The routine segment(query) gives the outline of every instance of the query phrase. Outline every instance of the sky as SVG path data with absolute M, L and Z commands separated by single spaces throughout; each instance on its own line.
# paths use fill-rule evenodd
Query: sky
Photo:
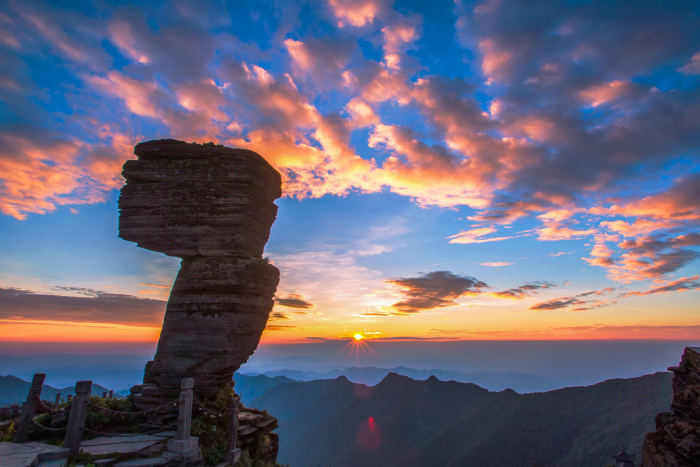
M 665 340 L 698 343 L 700 317 L 700 6 L 697 2 L 507 0 L 439 2 L 364 0 L 275 1 L 53 2 L 7 0 L 0 7 L 0 343 L 124 343 L 146 347 L 157 341 L 167 299 L 181 260 L 141 249 L 118 238 L 116 198 L 123 183 L 121 168 L 138 142 L 162 138 L 249 148 L 259 153 L 283 175 L 283 194 L 265 254 L 281 270 L 281 279 L 262 345 L 316 343 L 362 337 L 367 340 L 414 342 L 468 340 Z

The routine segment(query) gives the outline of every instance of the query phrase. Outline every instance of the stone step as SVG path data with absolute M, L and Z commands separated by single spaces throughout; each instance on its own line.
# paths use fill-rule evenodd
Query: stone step
M 0 443 L 0 467 L 36 467 L 43 463 L 61 459 L 67 459 L 69 454 L 69 449 L 35 442 L 21 443 Z

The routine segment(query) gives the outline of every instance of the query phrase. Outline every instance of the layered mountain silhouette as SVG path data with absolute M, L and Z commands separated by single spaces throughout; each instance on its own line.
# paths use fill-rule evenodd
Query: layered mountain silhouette
M 640 453 L 644 435 L 653 430 L 655 413 L 668 409 L 672 394 L 670 373 L 658 373 L 630 379 L 613 379 L 592 386 L 567 388 L 543 393 L 519 394 L 512 390 L 491 392 L 474 384 L 441 381 L 433 376 L 424 381 L 417 381 L 391 372 L 375 387 L 352 383 L 346 378 L 277 385 L 250 403 L 254 408 L 267 409 L 278 417 L 280 441 L 279 462 L 294 467 L 329 465 L 335 467 L 372 466 L 442 466 L 502 467 L 523 466 L 530 461 L 573 467 L 601 466 L 610 462 L 610 455 L 624 449 L 629 452 Z
M 518 373 L 495 373 L 476 371 L 464 373 L 456 371 L 416 369 L 401 366 L 388 369 L 375 367 L 351 367 L 323 372 L 310 370 L 288 369 L 280 369 L 265 371 L 260 373 L 270 377 L 285 376 L 291 379 L 301 381 L 308 381 L 322 379 L 334 379 L 345 375 L 351 382 L 374 386 L 391 372 L 419 380 L 424 380 L 431 376 L 435 376 L 441 380 L 473 383 L 490 390 L 495 391 L 511 388 L 519 392 L 534 392 L 550 390 L 558 387 L 556 382 L 537 375 Z M 243 373 L 256 374 L 253 372 L 243 371 Z
M 7 404 L 21 403 L 26 401 L 27 395 L 32 383 L 23 380 L 14 376 L 0 376 L 0 403 Z M 75 386 L 63 388 L 55 388 L 46 384 L 42 386 L 41 398 L 45 400 L 54 400 L 58 392 L 64 398 L 68 395 L 75 395 Z M 95 395 L 100 395 L 110 390 L 98 384 L 92 384 L 92 393 Z
M 280 384 L 291 383 L 295 383 L 298 381 L 282 376 L 269 377 L 264 375 L 257 375 L 251 376 L 235 372 L 233 378 L 235 382 L 235 393 L 240 396 L 243 403 L 247 403 L 260 396 L 271 388 Z
M 627 379 L 613 379 L 592 386 L 567 388 L 541 393 L 520 394 L 508 389 L 498 392 L 491 392 L 474 384 L 440 380 L 433 375 L 426 380 L 416 380 L 391 372 L 376 386 L 353 383 L 345 376 L 329 379 L 300 382 L 281 376 L 273 377 L 235 374 L 236 388 L 246 406 L 268 410 L 278 418 L 280 443 L 279 462 L 294 467 L 325 465 L 340 467 L 361 465 L 369 467 L 453 466 L 490 467 L 523 466 L 532 460 L 547 465 L 574 467 L 602 466 L 610 462 L 610 455 L 621 450 L 639 454 L 645 433 L 653 432 L 655 414 L 668 410 L 672 399 L 671 374 L 666 372 Z M 30 383 L 12 376 L 0 377 L 0 403 L 25 401 Z M 41 398 L 52 399 L 58 391 L 64 396 L 73 392 L 73 387 L 58 389 L 44 385 Z M 93 392 L 100 395 L 106 388 L 94 384 Z

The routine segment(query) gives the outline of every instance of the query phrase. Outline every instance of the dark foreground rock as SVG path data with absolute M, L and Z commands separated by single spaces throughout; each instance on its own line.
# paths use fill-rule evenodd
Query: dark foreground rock
M 695 467 L 700 466 L 700 347 L 686 347 L 679 366 L 668 369 L 674 372 L 673 385 L 673 400 L 671 406 L 672 413 L 659 413 L 656 417 L 656 432 L 650 433 L 646 436 L 642 451 L 644 467 Z

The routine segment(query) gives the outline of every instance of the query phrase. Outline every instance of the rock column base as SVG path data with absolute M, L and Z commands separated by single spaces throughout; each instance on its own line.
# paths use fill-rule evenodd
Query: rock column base
M 182 454 L 192 451 L 198 448 L 198 437 L 191 437 L 185 440 L 173 439 L 168 440 L 167 450 L 171 452 Z

